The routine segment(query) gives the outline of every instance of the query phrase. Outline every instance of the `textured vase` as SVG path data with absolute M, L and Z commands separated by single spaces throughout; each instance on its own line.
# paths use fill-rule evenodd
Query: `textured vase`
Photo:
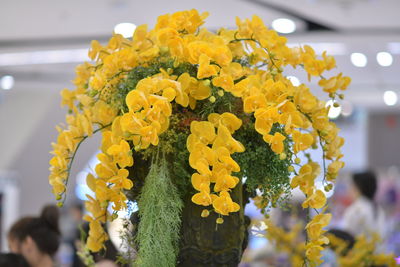
M 246 200 L 243 195 L 242 185 L 240 183 L 231 194 L 233 200 L 238 203 L 241 207 L 240 211 L 232 213 L 228 216 L 223 216 L 224 224 L 216 224 L 217 214 L 213 212 L 206 218 L 201 218 L 200 215 L 204 207 L 195 204 L 191 202 L 190 197 L 184 200 L 185 205 L 182 214 L 180 249 L 177 266 L 183 267 L 185 266 L 198 267 L 202 266 L 217 267 L 223 266 L 235 267 L 239 264 L 243 251 L 247 247 L 248 235 L 247 228 L 249 224 L 249 219 L 244 214 L 244 207 Z

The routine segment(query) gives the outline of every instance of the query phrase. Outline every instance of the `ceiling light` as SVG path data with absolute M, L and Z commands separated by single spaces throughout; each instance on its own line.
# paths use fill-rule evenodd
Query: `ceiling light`
M 386 105 L 391 106 L 395 105 L 397 103 L 398 99 L 398 98 L 397 94 L 393 91 L 385 91 L 383 97 L 383 99 Z
M 128 38 L 132 37 L 136 28 L 136 25 L 132 23 L 118 23 L 114 28 L 114 32 L 117 34 L 121 34 L 123 37 Z
M 7 75 L 5 76 L 3 76 L 0 80 L 0 87 L 5 90 L 9 90 L 13 88 L 14 84 L 14 80 L 13 76 Z
M 334 103 L 332 100 L 328 100 L 326 104 L 326 107 L 329 107 L 328 117 L 331 119 L 336 119 L 340 114 L 342 109 L 341 106 L 335 107 L 334 106 L 335 101 Z
M 293 76 L 287 76 L 287 79 L 289 79 L 293 85 L 294 86 L 299 86 L 301 84 L 299 79 L 297 77 Z
M 392 65 L 393 61 L 393 58 L 391 54 L 387 52 L 379 52 L 376 57 L 378 64 L 385 67 Z
M 360 53 L 352 53 L 351 56 L 351 62 L 357 67 L 365 67 L 367 64 L 367 58 L 364 54 Z
M 284 18 L 280 18 L 275 20 L 272 22 L 272 28 L 278 32 L 286 34 L 291 33 L 293 33 L 296 29 L 296 25 L 294 21 L 289 19 Z

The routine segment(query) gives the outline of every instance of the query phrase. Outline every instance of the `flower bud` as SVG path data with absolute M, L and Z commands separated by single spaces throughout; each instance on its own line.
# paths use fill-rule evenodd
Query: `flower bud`
M 203 85 L 208 86 L 209 86 L 211 82 L 210 81 L 209 79 L 206 79 L 202 81 Z
M 202 216 L 204 218 L 209 216 L 210 212 L 206 209 L 204 209 L 201 214 L 201 218 Z

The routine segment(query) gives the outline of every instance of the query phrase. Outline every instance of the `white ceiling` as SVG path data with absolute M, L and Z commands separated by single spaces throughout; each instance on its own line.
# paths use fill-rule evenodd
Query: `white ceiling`
M 0 20 L 0 56 L 5 53 L 16 53 L 32 51 L 79 49 L 87 49 L 92 38 L 106 40 L 118 22 L 131 22 L 137 24 L 147 23 L 153 25 L 158 15 L 163 13 L 192 8 L 210 12 L 206 26 L 215 29 L 222 27 L 234 27 L 235 16 L 250 17 L 256 13 L 268 24 L 278 17 L 288 17 L 294 20 L 300 29 L 294 34 L 288 36 L 291 44 L 310 42 L 336 55 L 340 70 L 353 78 L 353 90 L 376 94 L 385 89 L 400 90 L 400 78 L 397 74 L 400 67 L 400 21 L 397 17 L 397 13 L 400 9 L 400 1 L 396 0 L 377 1 L 363 0 L 343 0 L 339 1 L 327 0 L 248 0 L 244 1 L 224 0 L 213 1 L 209 0 L 164 1 L 94 0 L 78 1 L 40 0 L 36 1 L 22 0 L 2 0 Z M 11 74 L 15 76 L 19 90 L 56 90 L 69 85 L 68 81 L 72 79 L 75 62 L 68 64 L 51 64 L 16 66 L 0 66 L 0 75 Z M 383 68 L 376 63 L 375 56 L 378 51 L 394 52 L 394 65 Z M 361 52 L 366 54 L 369 61 L 366 68 L 355 68 L 350 61 L 351 52 Z M 332 31 L 306 31 L 308 21 L 332 29 Z M 383 102 L 378 102 L 376 97 L 370 97 L 373 102 L 355 101 L 370 107 L 384 107 Z

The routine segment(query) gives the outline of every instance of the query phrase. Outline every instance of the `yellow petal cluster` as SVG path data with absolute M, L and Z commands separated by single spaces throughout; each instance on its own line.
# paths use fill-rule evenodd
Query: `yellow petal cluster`
M 236 152 L 240 153 L 244 151 L 243 145 L 232 137 L 232 134 L 241 127 L 242 122 L 233 114 L 228 112 L 221 114 L 213 113 L 209 115 L 208 121 L 193 121 L 190 126 L 191 132 L 187 141 L 187 147 L 190 153 L 189 162 L 190 166 L 198 172 L 193 174 L 191 179 L 193 187 L 199 192 L 192 196 L 192 201 L 197 204 L 204 206 L 208 206 L 212 205 L 216 213 L 223 215 L 229 215 L 229 213 L 238 211 L 241 207 L 232 200 L 229 193 L 239 182 L 239 178 L 232 175 L 232 172 L 236 172 L 240 171 L 240 167 L 230 155 Z M 211 193 L 211 188 L 213 184 L 213 193 Z

